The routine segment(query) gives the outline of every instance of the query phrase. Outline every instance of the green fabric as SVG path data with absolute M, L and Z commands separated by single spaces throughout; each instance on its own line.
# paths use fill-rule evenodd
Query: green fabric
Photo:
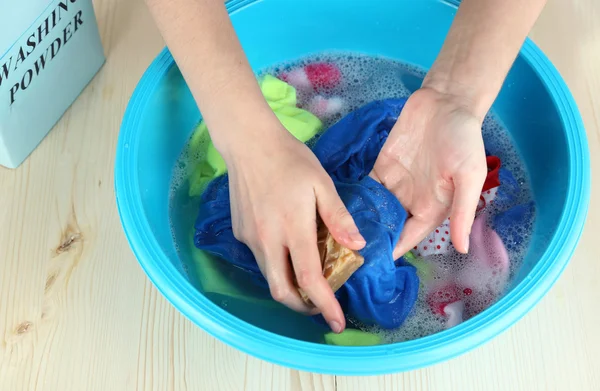
M 426 262 L 422 259 L 417 257 L 410 251 L 404 255 L 404 259 L 409 263 L 413 265 L 417 270 L 417 274 L 419 278 L 422 286 L 423 283 L 431 280 L 433 271 L 432 269 L 432 265 Z
M 329 345 L 346 346 L 367 346 L 380 345 L 382 341 L 380 336 L 359 330 L 355 329 L 345 329 L 342 333 L 338 334 L 333 332 L 329 332 L 324 335 L 325 343 Z
M 311 139 L 322 129 L 323 125 L 319 118 L 307 111 L 296 107 L 297 102 L 296 91 L 294 87 L 270 75 L 266 75 L 259 80 L 261 90 L 267 102 L 283 126 L 300 141 L 304 143 Z M 205 156 L 205 159 L 198 163 L 190 175 L 189 195 L 192 197 L 200 195 L 211 180 L 226 173 L 227 169 L 223 159 L 212 143 L 205 123 L 201 122 L 192 136 L 189 146 L 191 155 L 200 156 Z
M 237 285 L 227 277 L 226 268 L 231 267 L 208 255 L 194 246 L 193 237 L 193 232 L 190 236 L 190 243 L 191 253 L 194 264 L 196 270 L 195 274 L 201 286 L 202 291 L 205 295 L 213 294 L 220 295 L 250 303 L 257 304 L 266 307 L 277 307 L 281 305 L 270 298 L 261 298 L 252 293 L 240 287 L 244 284 Z

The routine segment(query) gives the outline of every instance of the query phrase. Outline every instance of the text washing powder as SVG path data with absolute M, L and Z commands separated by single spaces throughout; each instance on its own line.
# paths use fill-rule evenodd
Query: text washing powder
M 95 14 L 91 0 L 19 0 L 0 0 L 0 165 L 10 168 L 17 168 L 37 146 L 103 65 L 105 58 L 99 35 Z

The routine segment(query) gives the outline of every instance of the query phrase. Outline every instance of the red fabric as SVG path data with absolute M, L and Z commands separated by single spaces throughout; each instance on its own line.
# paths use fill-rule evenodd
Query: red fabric
M 434 313 L 438 315 L 445 315 L 444 309 L 446 305 L 460 300 L 461 295 L 459 291 L 457 286 L 453 284 L 449 284 L 441 287 L 430 293 L 427 298 L 427 302 Z
M 486 160 L 488 173 L 483 186 L 482 192 L 500 186 L 499 175 L 499 170 L 501 166 L 501 162 L 499 158 L 495 156 L 487 156 Z
M 335 64 L 325 63 L 312 63 L 314 64 L 309 64 L 305 67 L 305 71 L 310 82 L 315 90 L 332 88 L 336 86 L 340 83 L 342 75 L 340 70 Z

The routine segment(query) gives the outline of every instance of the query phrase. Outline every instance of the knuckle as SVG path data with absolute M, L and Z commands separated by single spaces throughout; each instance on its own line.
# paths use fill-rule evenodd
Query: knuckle
M 323 175 L 321 179 L 322 179 L 322 182 L 323 190 L 327 191 L 328 190 L 335 190 L 335 184 L 332 178 L 328 175 Z
M 308 269 L 302 269 L 297 271 L 296 275 L 299 288 L 306 289 L 312 286 L 316 283 L 319 276 L 315 273 Z
M 397 147 L 393 144 L 395 143 L 384 143 L 383 147 L 381 149 L 380 155 L 381 157 L 392 161 L 397 160 L 398 160 L 398 156 Z
M 337 224 L 343 224 L 347 222 L 348 221 L 349 213 L 343 204 L 342 204 L 333 209 L 329 216 L 332 221 Z
M 342 203 L 336 210 L 335 214 L 337 218 L 341 220 L 346 218 L 349 217 L 349 213 L 345 206 Z
M 246 236 L 243 227 L 237 224 L 234 224 L 232 228 L 234 238 L 237 240 L 241 242 L 245 242 L 246 238 Z
M 285 300 L 288 295 L 289 290 L 285 287 L 279 284 L 271 284 L 269 288 L 270 288 L 270 293 L 271 295 L 274 300 L 281 303 L 285 301 Z
M 236 219 L 233 223 L 232 228 L 234 238 L 239 241 L 247 245 L 252 245 L 256 243 L 256 239 L 255 230 L 252 229 L 251 225 L 246 224 L 244 220 L 240 219 Z

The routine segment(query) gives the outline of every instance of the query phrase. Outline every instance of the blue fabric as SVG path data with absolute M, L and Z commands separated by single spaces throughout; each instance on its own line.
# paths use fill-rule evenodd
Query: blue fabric
M 501 238 L 505 246 L 509 250 L 514 250 L 520 248 L 527 239 L 526 235 L 529 230 L 527 225 L 532 223 L 534 210 L 535 206 L 533 202 L 517 204 L 519 196 L 520 188 L 519 184 L 510 171 L 504 168 L 500 168 L 499 173 L 499 179 L 501 184 L 496 195 L 494 202 L 494 206 L 499 212 L 493 218 L 493 228 Z
M 385 141 L 404 105 L 406 99 L 389 99 L 371 103 L 347 115 L 325 132 L 314 145 L 313 151 L 333 180 L 339 194 L 355 221 L 367 244 L 360 252 L 366 261 L 335 294 L 346 315 L 367 325 L 378 325 L 384 328 L 396 328 L 402 324 L 412 309 L 417 298 L 419 283 L 415 268 L 401 259 L 395 261 L 391 254 L 403 228 L 407 213 L 394 195 L 383 186 L 368 176 Z M 233 237 L 230 211 L 227 175 L 214 180 L 202 195 L 199 215 L 196 223 L 195 246 L 216 255 L 249 272 L 256 283 L 266 285 L 250 249 Z
M 510 171 L 509 171 L 503 167 L 499 169 L 498 176 L 499 180 L 501 184 L 496 195 L 494 202 L 497 209 L 502 210 L 510 207 L 514 205 L 517 201 L 518 195 L 519 195 L 520 187 L 518 183 Z
M 508 250 L 512 250 L 520 248 L 528 238 L 525 236 L 528 232 L 530 228 L 526 226 L 533 223 L 533 215 L 535 210 L 535 206 L 534 202 L 529 202 L 514 206 L 496 215 L 493 219 L 493 226 L 496 231 L 502 240 L 505 246 Z

